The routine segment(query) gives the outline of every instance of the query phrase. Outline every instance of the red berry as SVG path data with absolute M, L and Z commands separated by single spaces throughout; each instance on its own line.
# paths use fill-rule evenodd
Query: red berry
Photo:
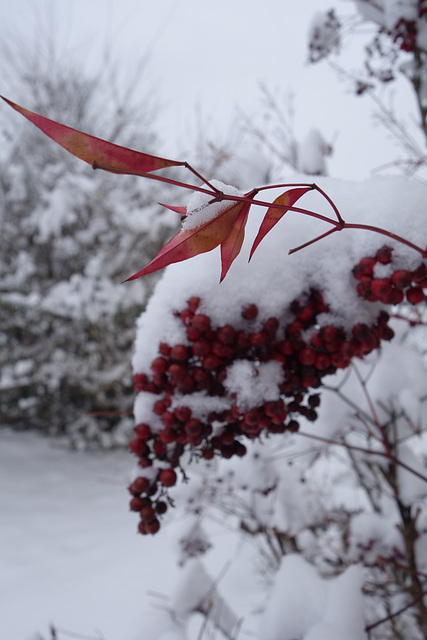
M 189 325 L 186 329 L 187 338 L 191 341 L 194 342 L 194 341 L 199 339 L 201 335 L 201 332 L 193 326 Z
M 150 506 L 143 506 L 141 510 L 140 511 L 141 520 L 146 523 L 150 522 L 154 519 L 156 515 L 154 509 Z
M 268 340 L 268 336 L 266 332 L 262 331 L 259 331 L 254 333 L 250 334 L 249 339 L 250 344 L 254 346 L 262 346 L 266 344 Z
M 196 329 L 202 333 L 206 332 L 210 327 L 210 317 L 204 314 L 198 314 L 193 317 L 192 322 L 192 326 Z
M 207 460 L 209 460 L 213 459 L 215 454 L 214 451 L 211 447 L 207 447 L 203 449 L 202 449 L 201 453 L 203 458 Z
M 160 430 L 159 435 L 161 442 L 165 444 L 169 444 L 176 441 L 177 437 L 177 434 L 170 428 L 167 428 Z
M 142 507 L 143 509 L 144 504 L 143 500 L 139 497 L 135 497 L 133 498 L 132 498 L 129 504 L 131 512 L 132 511 L 133 511 L 137 512 L 141 510 Z
M 133 481 L 129 487 L 129 492 L 133 495 L 137 497 L 142 493 L 146 492 L 147 489 L 149 485 L 149 482 L 147 478 L 142 477 L 138 477 Z
M 142 440 L 148 440 L 151 436 L 151 429 L 149 425 L 147 424 L 141 423 L 136 426 L 134 430 L 137 437 L 141 439 Z
M 160 356 L 153 360 L 152 365 L 151 363 L 151 368 L 154 373 L 159 374 L 165 373 L 168 367 L 168 362 L 164 357 Z
M 186 361 L 188 357 L 188 350 L 187 346 L 182 344 L 179 344 L 172 347 L 170 356 L 172 360 L 177 361 Z
M 374 278 L 371 283 L 371 290 L 373 295 L 382 302 L 387 304 L 389 301 L 389 297 L 391 293 L 392 289 L 390 281 L 388 278 Z
M 193 312 L 195 312 L 199 306 L 201 301 L 199 297 L 194 296 L 190 298 L 187 303 L 188 309 Z
M 155 517 L 150 523 L 146 523 L 145 525 L 146 533 L 150 534 L 154 534 L 158 532 L 160 528 L 160 523 Z
M 256 318 L 258 314 L 258 307 L 254 304 L 249 304 L 242 309 L 242 314 L 241 312 L 242 317 L 246 320 L 252 320 Z
M 146 440 L 138 439 L 140 438 L 136 438 L 132 440 L 131 440 L 129 444 L 130 449 L 135 455 L 139 456 L 143 456 L 149 452 L 149 450 L 145 441 Z
M 390 263 L 392 255 L 392 250 L 389 246 L 384 246 L 378 250 L 375 257 L 377 261 L 383 264 L 387 264 Z
M 202 430 L 202 424 L 199 419 L 193 418 L 187 421 L 185 425 L 185 431 L 191 436 L 199 436 Z
M 402 270 L 397 270 L 392 274 L 391 278 L 391 282 L 396 288 L 401 289 L 405 289 L 411 284 L 413 276 L 411 272 L 407 270 L 401 269 Z
M 373 271 L 376 263 L 376 259 L 371 257 L 363 257 L 360 261 L 352 270 L 353 275 L 356 279 L 360 279 L 365 276 L 369 276 L 373 274 Z
M 316 352 L 312 349 L 308 347 L 301 349 L 298 353 L 298 358 L 303 365 L 312 365 L 315 363 L 316 359 Z
M 162 485 L 166 487 L 171 487 L 175 484 L 177 480 L 177 476 L 175 471 L 171 468 L 169 469 L 164 469 L 160 472 L 159 479 Z
M 221 364 L 220 360 L 217 355 L 212 354 L 210 354 L 204 358 L 202 362 L 202 365 L 205 370 L 213 370 L 217 369 L 220 365 Z
M 201 339 L 194 342 L 192 346 L 193 355 L 198 358 L 203 358 L 207 356 L 210 352 L 211 348 L 210 344 L 205 340 Z
M 426 277 L 427 273 L 427 268 L 425 263 L 421 263 L 418 268 L 414 271 L 412 275 L 413 277 L 413 281 L 417 284 L 418 284 Z
M 189 407 L 185 406 L 175 407 L 174 414 L 178 421 L 184 422 L 188 421 L 191 417 L 191 410 Z
M 187 369 L 185 365 L 181 364 L 174 363 L 169 366 L 168 371 L 171 381 L 176 383 L 176 381 L 182 380 L 186 377 L 187 373 Z
M 226 345 L 231 345 L 235 343 L 236 339 L 236 332 L 233 326 L 229 325 L 225 325 L 225 326 L 218 328 L 216 337 L 217 341 L 218 341 Z
M 170 354 L 171 348 L 169 344 L 162 342 L 159 346 L 159 350 L 162 356 L 169 356 Z
M 411 288 L 407 290 L 406 295 L 407 301 L 414 305 L 418 304 L 424 300 L 424 294 L 422 288 L 418 286 L 419 287 L 411 287 Z

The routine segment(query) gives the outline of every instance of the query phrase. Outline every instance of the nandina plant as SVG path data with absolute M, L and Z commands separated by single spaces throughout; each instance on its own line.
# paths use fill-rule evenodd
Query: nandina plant
M 175 470 L 188 446 L 207 460 L 218 454 L 225 458 L 244 455 L 246 450 L 241 440 L 259 438 L 264 434 L 299 430 L 298 415 L 310 421 L 316 421 L 320 395 L 313 391 L 321 387 L 323 377 L 348 367 L 354 358 L 362 358 L 393 337 L 387 312 L 382 310 L 369 322 L 354 322 L 350 330 L 331 322 L 322 322 L 321 318 L 332 311 L 330 302 L 319 287 L 307 286 L 300 296 L 288 302 L 285 324 L 277 315 L 263 318 L 253 300 L 243 306 L 239 323 L 215 324 L 208 314 L 202 312 L 207 302 L 200 296 L 191 296 L 183 308 L 174 311 L 174 315 L 185 329 L 185 342 L 176 344 L 160 343 L 149 373 L 135 372 L 135 387 L 137 392 L 155 397 L 151 410 L 157 421 L 157 426 L 140 422 L 135 429 L 136 438 L 129 444 L 142 469 L 151 468 L 155 460 L 160 463 L 158 474 L 138 477 L 129 489 L 132 494 L 131 509 L 141 514 L 140 531 L 154 533 L 158 530 L 157 504 L 164 513 L 162 497 L 166 489 L 176 484 L 177 476 Z M 126 173 L 166 182 L 195 192 L 187 206 L 167 206 L 181 216 L 182 228 L 160 251 L 152 261 L 127 280 L 131 280 L 220 247 L 222 267 L 220 277 L 221 283 L 242 249 L 249 212 L 253 205 L 267 209 L 250 250 L 250 261 L 263 239 L 289 211 L 313 218 L 329 225 L 330 229 L 288 251 L 292 253 L 347 229 L 374 232 L 402 245 L 421 258 L 427 257 L 425 248 L 389 230 L 361 222 L 347 223 L 330 197 L 317 184 L 297 183 L 262 186 L 245 193 L 205 178 L 186 162 L 168 159 L 121 147 L 45 118 L 2 98 L 11 106 L 64 148 L 93 167 L 115 173 Z M 378 248 L 375 255 L 362 257 L 352 270 L 358 296 L 369 302 L 380 302 L 386 305 L 400 304 L 405 298 L 412 306 L 424 302 L 427 283 L 425 262 L 418 262 L 413 269 L 394 268 L 384 277 L 375 277 L 375 266 L 392 264 L 392 246 L 385 245 Z M 269 365 L 270 388 L 277 389 L 261 403 L 247 408 L 239 401 L 230 381 L 244 371 L 247 362 L 259 378 Z M 222 398 L 228 393 L 231 399 L 226 408 L 214 409 L 202 418 L 181 400 L 199 392 L 210 398 Z M 332 209 L 332 217 L 294 204 L 310 191 L 319 194 Z M 152 172 L 179 166 L 186 168 L 202 185 L 189 184 Z M 271 203 L 258 198 L 258 193 L 272 189 L 285 189 Z

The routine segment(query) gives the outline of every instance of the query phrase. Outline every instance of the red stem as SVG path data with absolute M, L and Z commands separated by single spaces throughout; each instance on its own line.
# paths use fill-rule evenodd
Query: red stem
M 337 217 L 337 222 L 316 212 L 298 207 L 275 204 L 274 208 L 283 210 L 284 212 L 291 211 L 316 218 L 334 226 L 333 232 L 345 229 L 356 229 L 372 231 L 389 237 L 407 246 L 420 253 L 423 258 L 427 258 L 427 251 L 407 240 L 389 231 L 370 225 L 355 223 L 346 223 L 340 214 L 336 206 L 328 195 L 316 184 L 304 183 L 287 183 L 263 186 L 255 189 L 244 196 L 225 194 L 212 185 L 186 162 L 182 162 L 182 166 L 188 169 L 211 189 L 210 190 L 199 186 L 186 183 L 152 173 L 135 172 L 112 169 L 107 165 L 94 162 L 92 166 L 96 169 L 101 169 L 115 173 L 133 175 L 163 182 L 186 189 L 203 193 L 213 196 L 212 202 L 224 200 L 249 203 L 268 208 L 272 207 L 273 203 L 254 199 L 253 195 L 259 191 L 276 188 L 290 188 L 302 186 L 310 186 L 317 191 L 326 199 L 333 209 Z M 329 235 L 333 231 L 329 231 L 289 252 L 293 253 Z

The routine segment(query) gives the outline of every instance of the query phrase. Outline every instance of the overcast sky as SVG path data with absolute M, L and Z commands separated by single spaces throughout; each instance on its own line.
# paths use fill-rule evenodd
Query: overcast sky
M 307 31 L 314 12 L 335 6 L 342 15 L 351 15 L 354 3 L 344 0 L 262 0 L 164 0 L 157 2 L 140 0 L 0 0 L 0 23 L 7 38 L 23 37 L 30 39 L 40 37 L 40 23 L 50 24 L 65 49 L 79 47 L 91 65 L 108 43 L 113 43 L 113 55 L 124 70 L 145 54 L 149 54 L 148 78 L 161 108 L 160 121 L 163 144 L 162 153 L 170 156 L 196 133 L 198 115 L 206 125 L 211 139 L 217 134 L 222 141 L 239 107 L 251 115 L 259 111 L 261 102 L 260 83 L 264 83 L 277 97 L 292 91 L 295 95 L 295 129 L 298 137 L 303 137 L 312 126 L 317 127 L 327 140 L 334 142 L 335 152 L 328 166 L 332 176 L 362 178 L 372 169 L 393 159 L 393 148 L 384 131 L 373 128 L 372 117 L 373 105 L 368 98 L 355 98 L 327 64 L 307 65 Z M 361 50 L 362 36 L 353 36 L 345 47 L 344 56 L 355 67 L 363 61 L 356 53 Z M 14 99 L 0 80 L 0 92 Z M 413 104 L 408 97 L 408 109 Z

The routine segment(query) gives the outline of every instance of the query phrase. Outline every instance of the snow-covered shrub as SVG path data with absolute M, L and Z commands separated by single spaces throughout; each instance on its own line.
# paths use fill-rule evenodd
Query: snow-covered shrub
M 150 280 L 125 287 L 120 284 L 142 257 L 151 258 L 176 223 L 176 217 L 158 208 L 159 187 L 143 187 L 135 176 L 113 177 L 81 166 L 79 162 L 28 127 L 12 127 L 2 108 L 2 142 L 0 156 L 0 317 L 1 329 L 0 412 L 3 422 L 21 428 L 35 428 L 57 433 L 67 430 L 77 444 L 91 441 L 105 445 L 127 442 L 132 404 L 132 377 L 129 363 L 134 335 L 135 319 L 143 309 L 151 287 Z M 94 132 L 104 131 L 113 140 L 149 149 L 154 139 L 151 102 L 137 103 L 128 90 L 116 90 L 107 67 L 100 76 L 82 72 L 83 63 L 63 56 L 55 63 L 46 51 L 37 49 L 24 58 L 15 48 L 8 60 L 16 72 L 13 85 L 15 94 L 25 96 L 26 102 L 48 114 Z M 115 435 L 109 433 L 114 425 Z
M 132 511 L 138 512 L 140 533 L 157 533 L 162 521 L 187 518 L 187 531 L 177 534 L 180 561 L 209 553 L 213 543 L 203 530 L 203 522 L 219 513 L 224 524 L 259 542 L 263 574 L 273 592 L 260 623 L 259 639 L 366 638 L 365 625 L 372 638 L 425 637 L 425 608 L 422 601 L 427 483 L 425 448 L 427 370 L 420 354 L 403 341 L 404 328 L 420 321 L 426 297 L 427 267 L 422 255 L 412 247 L 366 229 L 346 229 L 288 257 L 288 250 L 321 233 L 324 223 L 289 211 L 246 264 L 250 246 L 260 222 L 254 212 L 247 224 L 247 240 L 223 282 L 219 283 L 218 255 L 212 251 L 167 268 L 139 322 L 134 360 L 136 436 L 130 446 L 140 462 L 130 486 Z M 320 186 L 332 199 L 345 219 L 357 224 L 377 224 L 415 244 L 425 237 L 426 188 L 403 178 L 384 178 L 354 183 L 321 178 Z M 328 204 L 318 201 L 318 192 L 305 193 L 297 204 L 327 216 Z M 395 619 L 392 614 L 411 604 L 405 614 Z M 382 617 L 392 622 L 375 627 Z

